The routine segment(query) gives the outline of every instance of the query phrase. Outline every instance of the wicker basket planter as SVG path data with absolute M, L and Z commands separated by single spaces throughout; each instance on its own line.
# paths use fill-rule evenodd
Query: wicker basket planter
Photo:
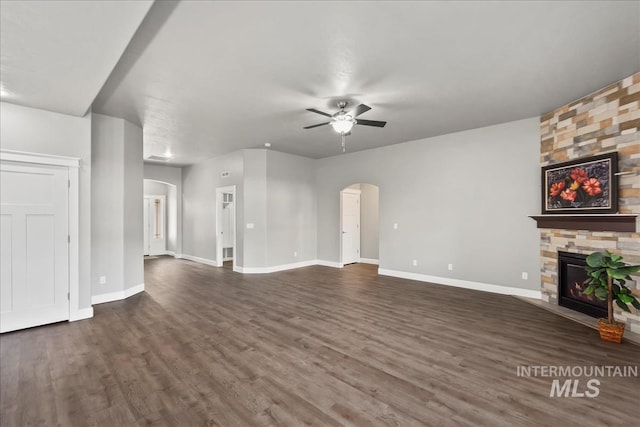
M 624 333 L 625 323 L 617 322 L 610 324 L 607 319 L 598 319 L 598 329 L 602 340 L 614 343 L 621 343 L 622 337 Z

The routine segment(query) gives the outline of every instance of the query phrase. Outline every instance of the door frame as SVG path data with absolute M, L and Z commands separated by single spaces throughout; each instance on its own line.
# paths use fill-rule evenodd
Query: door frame
M 80 309 L 79 304 L 79 295 L 80 291 L 79 274 L 80 265 L 79 258 L 79 173 L 81 159 L 72 157 L 0 149 L 0 162 L 12 162 L 20 164 L 28 164 L 52 166 L 66 167 L 68 171 L 68 225 L 69 243 L 68 247 L 69 273 L 69 321 L 81 320 L 93 316 L 93 311 L 92 307 Z
M 215 234 L 216 256 L 216 267 L 223 267 L 224 262 L 223 257 L 222 239 L 219 238 L 222 227 L 221 215 L 223 199 L 223 193 L 231 193 L 233 196 L 234 210 L 233 214 L 234 220 L 234 227 L 235 227 L 233 239 L 233 260 L 232 258 L 233 271 L 236 271 L 237 249 L 237 232 L 238 228 L 237 215 L 236 185 L 221 187 L 216 188 L 215 207 Z
M 340 206 L 339 215 L 339 231 L 338 229 L 339 237 L 339 266 L 340 268 L 344 267 L 344 260 L 343 237 L 342 238 L 343 231 L 343 208 L 344 210 L 343 201 L 343 194 L 353 194 L 361 196 L 362 191 L 358 189 L 347 188 L 340 190 L 340 199 L 339 208 Z M 359 223 L 361 220 L 361 211 L 360 213 Z M 357 246 L 360 246 L 360 242 L 359 241 Z M 358 256 L 358 261 L 359 263 L 360 256 Z M 359 247 L 359 251 L 361 248 Z M 359 229 L 360 232 L 360 226 Z
M 163 232 L 164 248 L 160 253 L 156 253 L 152 254 L 149 246 L 149 256 L 167 255 L 167 237 L 168 232 L 167 215 L 167 196 L 163 195 L 143 194 L 143 200 L 146 202 L 151 199 L 161 199 L 161 215 Z M 151 234 L 148 229 L 147 231 L 149 234 L 149 245 L 151 241 Z M 149 221 L 147 216 L 147 218 L 145 218 L 145 222 Z M 147 222 L 146 225 L 150 225 Z

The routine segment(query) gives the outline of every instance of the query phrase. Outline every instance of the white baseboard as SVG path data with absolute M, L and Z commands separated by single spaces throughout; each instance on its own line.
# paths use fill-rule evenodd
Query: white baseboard
M 166 251 L 166 255 L 169 255 L 175 257 L 175 252 L 173 251 Z
M 378 259 L 360 258 L 358 262 L 361 263 L 377 265 L 379 265 L 379 261 Z
M 96 295 L 92 296 L 92 305 L 104 303 L 121 300 L 125 299 L 136 294 L 144 291 L 144 282 L 142 284 L 120 291 Z
M 180 254 L 180 258 L 186 259 L 192 261 L 216 267 L 218 267 L 218 263 L 214 260 L 198 257 L 186 254 Z
M 144 291 L 145 287 L 144 282 L 140 284 L 135 286 L 124 290 L 124 299 Z
M 316 265 L 331 267 L 336 268 L 342 268 L 344 267 L 342 263 L 331 261 L 321 260 L 317 260 L 315 261 Z
M 180 259 L 178 258 L 183 258 L 183 254 L 177 253 L 174 254 L 174 258 Z
M 448 278 L 408 272 L 384 269 L 378 268 L 378 274 L 383 275 L 413 280 L 437 284 L 470 289 L 501 294 L 520 296 L 537 299 L 541 299 L 541 292 L 539 291 L 489 284 L 458 279 Z
M 69 321 L 76 321 L 91 318 L 94 316 L 93 307 L 88 307 L 86 308 L 78 309 L 70 311 Z
M 255 268 L 251 267 L 243 267 L 237 266 L 235 270 L 236 271 L 247 274 L 255 274 L 270 273 L 282 271 L 315 265 L 317 264 L 317 260 L 310 260 L 308 261 L 303 261 L 295 263 L 286 264 L 268 267 L 259 267 Z

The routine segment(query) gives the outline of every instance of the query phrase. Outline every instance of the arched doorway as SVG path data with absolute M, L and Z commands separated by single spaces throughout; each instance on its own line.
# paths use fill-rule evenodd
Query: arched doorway
M 343 266 L 355 263 L 362 263 L 379 264 L 379 190 L 377 186 L 366 183 L 357 183 L 340 190 L 340 262 Z
M 148 179 L 144 179 L 144 255 L 175 255 L 177 247 L 177 190 L 175 185 L 166 182 Z

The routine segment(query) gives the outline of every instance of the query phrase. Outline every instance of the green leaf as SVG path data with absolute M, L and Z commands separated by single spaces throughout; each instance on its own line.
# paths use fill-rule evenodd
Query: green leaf
M 602 287 L 597 287 L 599 288 L 596 288 L 594 293 L 597 298 L 601 300 L 606 300 L 608 295 L 608 290 Z
M 594 268 L 601 267 L 603 266 L 604 258 L 604 254 L 600 252 L 594 252 L 587 257 L 586 260 L 587 265 Z
M 584 295 L 590 295 L 594 293 L 595 287 L 594 285 L 589 285 L 583 292 Z
M 607 268 L 607 274 L 611 277 L 615 279 L 626 279 L 628 275 L 628 273 L 622 269 Z
M 631 312 L 630 311 L 626 304 L 617 299 L 615 301 L 618 306 L 622 309 L 627 312 Z
M 621 260 L 622 258 L 622 256 L 616 254 L 612 254 L 611 257 L 612 261 L 616 262 Z
M 635 297 L 634 300 L 632 303 L 633 306 L 638 310 L 640 310 L 640 301 L 638 301 Z
M 621 301 L 626 304 L 632 303 L 634 300 L 634 298 L 627 294 L 626 294 L 620 293 L 622 294 L 617 295 L 617 299 Z
M 612 291 L 614 295 L 618 295 L 621 292 L 623 292 L 622 288 L 618 285 L 614 283 L 612 286 Z

